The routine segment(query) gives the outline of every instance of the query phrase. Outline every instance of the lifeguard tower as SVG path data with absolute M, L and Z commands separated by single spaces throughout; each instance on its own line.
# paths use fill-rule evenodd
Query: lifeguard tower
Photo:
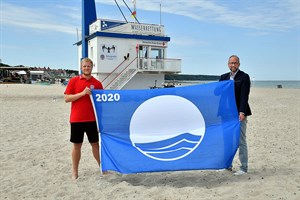
M 146 89 L 159 87 L 164 81 L 164 74 L 171 74 L 181 72 L 181 60 L 167 58 L 167 49 L 170 38 L 165 35 L 164 26 L 153 24 L 145 24 L 137 22 L 132 22 L 103 19 L 96 19 L 95 0 L 82 0 L 83 5 L 82 16 L 82 41 L 77 43 L 78 47 L 78 61 L 80 67 L 80 59 L 84 57 L 89 57 L 94 61 L 93 76 L 101 81 L 105 89 Z

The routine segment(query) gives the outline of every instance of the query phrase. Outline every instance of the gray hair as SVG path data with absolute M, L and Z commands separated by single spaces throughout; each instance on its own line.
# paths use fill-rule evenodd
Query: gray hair
M 231 55 L 229 58 L 229 60 L 234 57 L 237 58 L 239 63 L 240 63 L 240 59 L 239 58 L 237 55 Z

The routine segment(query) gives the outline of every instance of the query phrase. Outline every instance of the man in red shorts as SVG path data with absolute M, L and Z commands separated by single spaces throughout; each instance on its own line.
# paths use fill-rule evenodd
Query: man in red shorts
M 72 102 L 71 107 L 70 121 L 71 129 L 71 133 L 70 140 L 73 144 L 72 151 L 72 179 L 78 179 L 78 168 L 81 155 L 81 149 L 84 137 L 84 133 L 86 133 L 90 144 L 91 144 L 92 148 L 93 155 L 100 166 L 99 145 L 99 138 L 97 125 L 92 103 L 90 99 L 91 89 L 103 89 L 101 82 L 94 78 L 91 74 L 93 67 L 93 63 L 91 59 L 87 58 L 83 58 L 81 62 L 81 68 L 82 74 L 73 78 L 69 80 L 67 87 L 64 93 L 65 95 L 65 102 Z

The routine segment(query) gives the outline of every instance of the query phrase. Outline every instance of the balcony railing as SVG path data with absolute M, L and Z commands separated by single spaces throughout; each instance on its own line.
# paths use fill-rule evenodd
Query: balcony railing
M 138 58 L 138 67 L 139 71 L 150 72 L 168 72 L 177 73 L 181 72 L 181 59 L 162 59 L 150 58 L 146 58 L 142 57 L 144 58 Z

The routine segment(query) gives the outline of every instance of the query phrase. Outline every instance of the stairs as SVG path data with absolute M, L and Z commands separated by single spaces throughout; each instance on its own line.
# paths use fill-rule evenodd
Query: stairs
M 109 90 L 118 90 L 123 88 L 130 80 L 130 79 L 136 75 L 138 71 L 137 66 L 135 60 L 136 62 L 137 58 L 134 58 L 128 65 L 128 60 L 125 60 L 110 73 L 106 78 L 102 80 L 102 82 L 104 89 Z

